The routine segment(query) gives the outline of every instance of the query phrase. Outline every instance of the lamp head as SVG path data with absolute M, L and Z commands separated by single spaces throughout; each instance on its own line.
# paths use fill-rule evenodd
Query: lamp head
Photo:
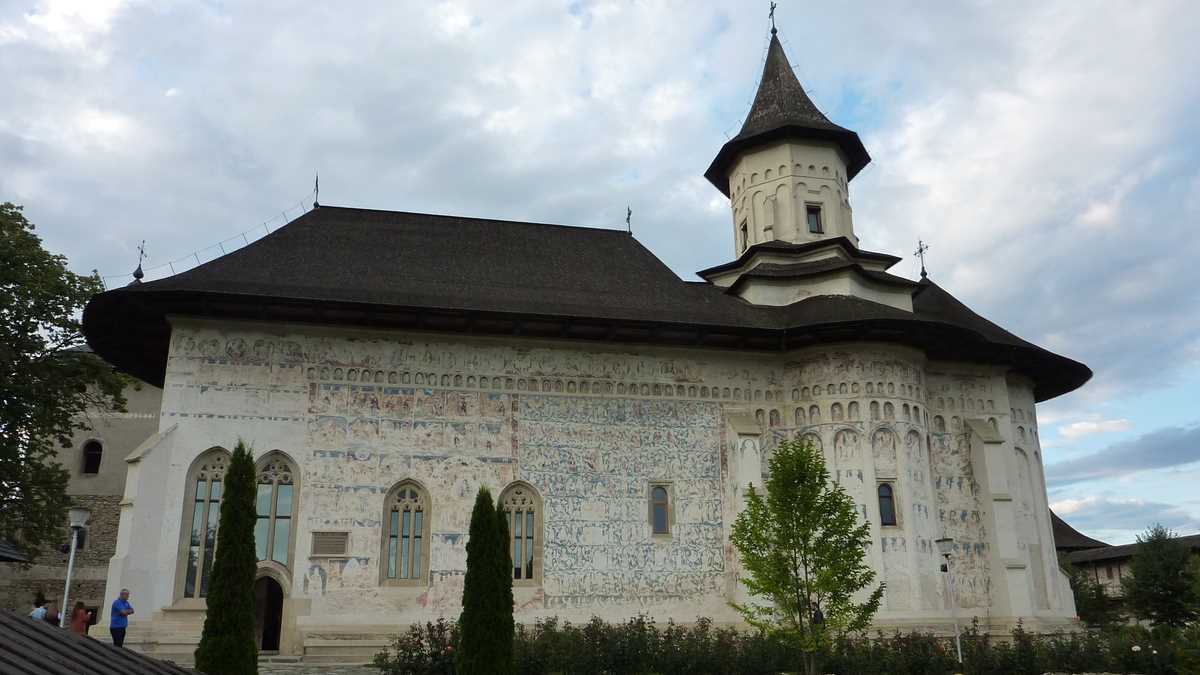
M 90 517 L 90 510 L 82 507 L 74 507 L 69 510 L 69 519 L 70 527 L 75 528 L 80 528 L 85 527 Z
M 954 543 L 954 539 L 949 537 L 944 537 L 935 540 L 940 555 L 947 557 L 953 552 Z

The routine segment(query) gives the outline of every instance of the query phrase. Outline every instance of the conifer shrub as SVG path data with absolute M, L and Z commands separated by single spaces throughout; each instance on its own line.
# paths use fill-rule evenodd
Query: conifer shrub
M 481 486 L 472 512 L 467 545 L 467 568 L 464 582 L 463 607 L 459 622 L 460 642 L 455 652 L 455 667 L 458 675 L 506 675 L 513 672 L 513 622 L 512 569 L 508 546 L 508 535 L 502 512 L 498 514 L 489 490 Z
M 249 449 L 239 440 L 227 469 L 219 513 L 218 542 L 211 571 L 207 600 L 207 610 L 201 640 L 195 652 L 196 669 L 200 672 L 225 675 L 257 675 L 257 648 L 255 642 L 255 598 L 253 588 L 257 563 L 254 539 L 256 478 L 254 462 Z

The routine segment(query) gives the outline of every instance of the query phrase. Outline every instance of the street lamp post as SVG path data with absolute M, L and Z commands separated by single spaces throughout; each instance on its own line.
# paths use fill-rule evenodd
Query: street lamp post
M 69 558 L 66 580 L 60 614 L 60 627 L 65 627 L 69 610 L 69 592 L 80 531 L 85 527 L 90 516 L 90 510 L 80 507 L 74 507 L 69 510 L 69 519 L 71 535 Z
M 939 552 L 943 557 L 945 561 L 942 565 L 941 570 L 945 575 L 944 579 L 946 584 L 954 627 L 956 652 L 959 664 L 963 663 L 960 635 L 960 631 L 957 614 L 957 602 L 953 590 L 953 585 L 950 576 L 950 560 L 954 544 L 953 538 L 945 537 L 935 540 Z

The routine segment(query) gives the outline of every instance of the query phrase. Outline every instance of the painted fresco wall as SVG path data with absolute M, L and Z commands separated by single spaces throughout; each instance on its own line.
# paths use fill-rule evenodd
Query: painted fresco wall
M 470 507 L 480 484 L 498 491 L 516 479 L 535 487 L 543 503 L 542 583 L 517 589 L 518 619 L 528 622 L 540 616 L 623 619 L 640 612 L 689 622 L 699 615 L 732 622 L 738 564 L 727 539 L 737 500 L 734 476 L 747 475 L 738 462 L 753 462 L 752 475 L 765 475 L 771 448 L 784 438 L 809 437 L 823 449 L 832 478 L 848 490 L 875 535 L 870 560 L 888 586 L 880 622 L 943 623 L 947 606 L 934 539 L 954 536 L 958 604 L 970 614 L 995 617 L 997 584 L 996 535 L 964 417 L 1009 417 L 1004 374 L 928 366 L 915 350 L 877 345 L 805 350 L 787 357 L 698 350 L 642 349 L 547 342 L 343 332 L 184 322 L 175 326 L 160 427 L 176 427 L 156 452 L 169 454 L 152 480 L 182 487 L 192 460 L 211 446 L 231 447 L 240 436 L 254 443 L 257 455 L 279 449 L 299 466 L 296 542 L 289 595 L 306 603 L 299 625 L 389 624 L 458 614 Z M 431 580 L 417 588 L 379 584 L 384 497 L 405 478 L 420 482 L 431 498 Z M 176 568 L 184 491 L 168 491 L 154 503 L 136 502 L 133 509 L 163 512 L 161 536 L 138 538 L 125 555 L 130 560 L 155 559 L 160 569 Z M 1023 504 L 1037 513 L 1019 518 L 1027 552 L 1054 550 L 1047 529 L 1040 526 L 1045 500 L 1036 446 L 1025 447 L 1031 468 L 1020 475 L 1013 446 L 1007 443 L 1014 483 L 1028 485 Z M 647 495 L 652 482 L 670 483 L 674 507 L 671 537 L 651 536 Z M 735 413 L 761 421 L 763 455 L 734 451 L 728 419 Z M 349 531 L 349 554 L 335 557 L 311 556 L 311 531 Z M 881 528 L 877 490 L 880 481 L 895 487 L 898 523 Z M 167 584 L 148 583 L 142 602 L 162 608 L 177 602 Z M 110 574 L 109 585 L 136 581 L 118 570 Z

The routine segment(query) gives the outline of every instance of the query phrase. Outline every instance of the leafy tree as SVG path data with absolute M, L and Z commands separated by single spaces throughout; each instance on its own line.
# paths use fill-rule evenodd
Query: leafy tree
M 1200 617 L 1200 595 L 1197 591 L 1200 581 L 1197 577 L 1197 569 L 1188 546 L 1175 539 L 1175 533 L 1158 523 L 1137 537 L 1138 544 L 1130 565 L 1130 574 L 1121 580 L 1126 604 L 1137 618 L 1148 620 L 1155 626 L 1181 627 Z
M 1097 582 L 1085 571 L 1064 560 L 1060 560 L 1060 566 L 1067 574 L 1071 590 L 1074 596 L 1077 614 L 1081 621 L 1094 628 L 1107 628 L 1116 624 L 1121 618 L 1121 599 L 1109 595 L 1101 584 Z
M 66 269 L 66 257 L 48 253 L 17 205 L 0 203 L 0 540 L 17 541 L 28 555 L 35 556 L 38 550 L 63 538 L 70 502 L 65 492 L 69 474 L 56 460 L 58 446 L 69 447 L 74 430 L 87 429 L 87 412 L 95 410 L 124 410 L 125 402 L 121 392 L 126 380 L 103 361 L 80 348 L 84 343 L 80 325 L 81 310 L 92 296 L 104 289 L 98 276 L 79 276 Z
M 467 550 L 467 569 L 464 582 L 463 609 L 459 620 L 460 646 L 455 659 L 456 671 L 460 675 L 513 674 L 513 629 L 512 570 L 507 545 L 508 533 L 502 510 L 498 513 L 488 489 L 481 486 L 472 513 Z
M 818 674 L 818 655 L 836 636 L 865 629 L 879 606 L 883 591 L 882 585 L 869 592 L 861 603 L 853 597 L 871 586 L 876 574 L 865 562 L 865 553 L 871 541 L 869 524 L 859 523 L 854 502 L 839 485 L 831 483 L 821 453 L 805 441 L 785 441 L 777 447 L 770 461 L 765 497 L 751 485 L 746 488 L 746 507 L 734 521 L 732 538 L 748 576 L 741 578 L 750 594 L 770 604 L 733 605 L 751 625 L 794 641 L 800 648 L 803 671 L 809 675 Z
M 196 669 L 201 672 L 234 675 L 253 675 L 257 673 L 257 648 L 255 642 L 255 613 L 254 586 L 257 561 L 254 538 L 256 479 L 254 460 L 244 442 L 239 440 L 226 472 L 219 513 L 218 542 L 212 567 L 207 602 L 207 611 L 201 640 L 195 652 Z

